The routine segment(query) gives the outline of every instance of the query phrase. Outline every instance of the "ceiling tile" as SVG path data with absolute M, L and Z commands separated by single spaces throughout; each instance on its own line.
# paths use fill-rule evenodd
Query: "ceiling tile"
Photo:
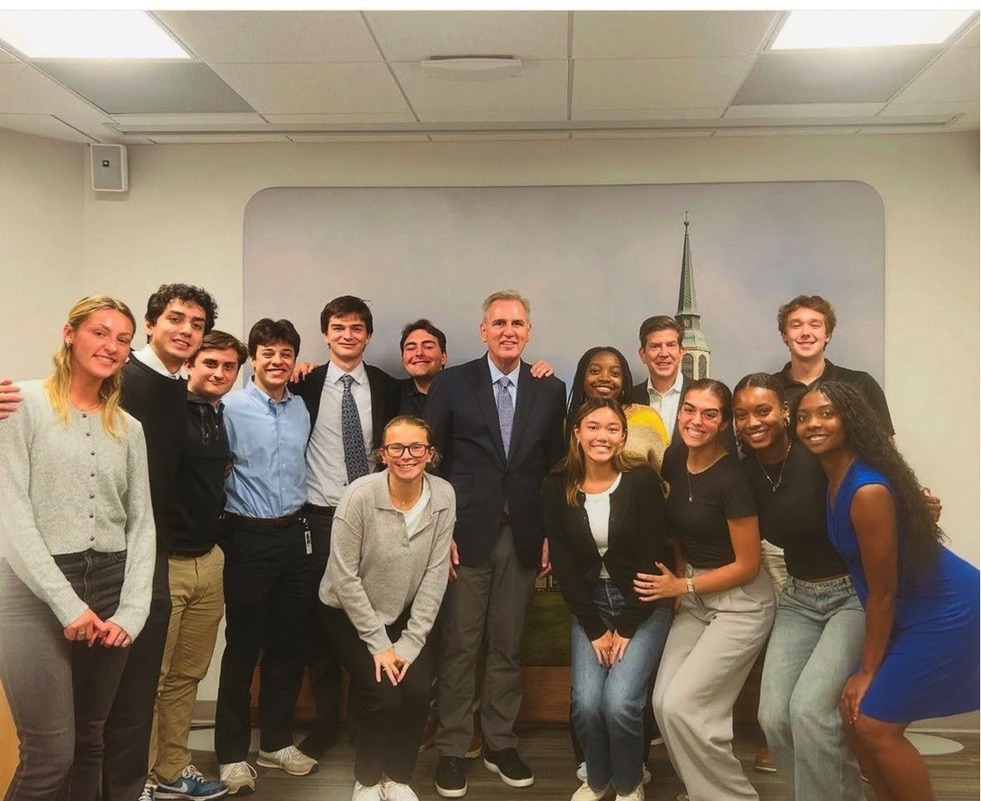
M 382 61 L 381 56 L 360 13 L 353 11 L 156 11 L 155 16 L 185 43 L 195 55 L 207 62 L 285 63 Z
M 951 130 L 946 127 L 938 125 L 912 125 L 900 126 L 873 126 L 860 128 L 856 133 L 877 135 L 888 134 L 908 134 L 931 133 L 947 133 Z
M 567 120 L 568 62 L 564 60 L 523 61 L 520 77 L 477 81 L 457 80 L 434 76 L 415 63 L 396 63 L 393 67 L 406 95 L 419 119 L 424 121 L 439 120 L 498 120 L 508 116 L 517 120 Z
M 149 61 L 58 60 L 34 62 L 37 67 L 109 114 L 156 113 L 197 113 L 248 112 L 253 110 L 204 64 Z
M 0 46 L 0 63 L 16 63 L 20 61 L 17 57 L 9 53 Z
M 979 49 L 950 49 L 942 55 L 928 67 L 908 86 L 894 98 L 894 102 L 903 103 L 959 101 L 973 101 L 977 99 L 981 90 L 979 79 Z
M 574 15 L 573 58 L 641 58 L 714 57 L 736 55 L 754 55 L 760 50 L 781 12 L 769 11 L 576 11 Z
M 368 11 L 365 16 L 386 59 L 390 61 L 420 61 L 439 55 L 509 55 L 524 59 L 565 59 L 568 54 L 568 12 L 544 11 Z
M 818 103 L 822 104 L 886 102 L 936 55 L 940 49 L 932 47 L 895 47 L 874 49 L 768 52 L 760 57 L 733 101 L 734 105 L 791 105 L 803 103 Z
M 50 115 L 38 114 L 14 114 L 0 113 L 0 128 L 13 130 L 33 135 L 65 141 L 84 143 L 88 144 L 100 141 L 91 137 L 66 124 L 57 118 Z
M 671 109 L 727 106 L 753 64 L 752 57 L 694 59 L 683 58 L 671 59 L 576 60 L 574 69 L 573 114 L 578 119 L 585 110 L 609 108 L 626 109 Z
M 375 112 L 392 113 L 406 110 L 406 104 L 386 65 L 379 63 L 363 63 L 325 64 L 215 64 L 214 70 L 261 114 L 328 113 L 351 113 L 370 114 Z
M 884 103 L 847 103 L 829 104 L 809 103 L 792 105 L 742 105 L 729 107 L 724 116 L 728 118 L 789 118 L 793 119 L 800 118 L 873 117 L 883 109 Z
M 108 120 L 70 92 L 29 65 L 21 63 L 0 63 L 0 108 L 4 113 L 23 114 L 46 114 L 71 113 L 84 106 L 90 112 Z

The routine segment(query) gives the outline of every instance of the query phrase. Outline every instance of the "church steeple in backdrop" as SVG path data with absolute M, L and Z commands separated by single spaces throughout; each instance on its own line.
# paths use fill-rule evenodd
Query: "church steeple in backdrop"
M 676 319 L 683 329 L 682 345 L 686 351 L 682 364 L 682 373 L 692 379 L 706 378 L 710 376 L 711 350 L 705 336 L 700 327 L 700 315 L 698 311 L 690 244 L 688 212 L 686 211 L 684 224 L 685 228 L 681 274 Z

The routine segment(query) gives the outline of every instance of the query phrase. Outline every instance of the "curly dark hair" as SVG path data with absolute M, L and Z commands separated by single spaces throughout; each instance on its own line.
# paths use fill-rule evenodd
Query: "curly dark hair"
M 597 346 L 589 349 L 580 358 L 571 387 L 566 418 L 566 436 L 567 442 L 571 435 L 574 422 L 579 409 L 587 399 L 584 390 L 584 380 L 588 366 L 593 357 L 602 352 L 608 352 L 612 354 L 619 360 L 622 378 L 621 392 L 614 398 L 622 407 L 631 404 L 632 375 L 626 359 L 619 350 L 611 346 Z
M 810 393 L 821 392 L 832 405 L 842 423 L 846 448 L 858 459 L 884 475 L 890 484 L 896 505 L 897 521 L 902 546 L 899 550 L 900 579 L 916 583 L 934 567 L 939 557 L 940 543 L 945 539 L 945 535 L 933 518 L 926 503 L 922 488 L 913 471 L 883 428 L 871 406 L 857 389 L 845 383 L 833 381 L 817 381 L 804 391 L 794 404 L 793 416 L 795 420 L 801 400 Z
M 148 298 L 145 319 L 150 325 L 155 325 L 160 316 L 172 301 L 178 300 L 186 304 L 195 304 L 200 306 L 205 313 L 205 335 L 214 328 L 218 306 L 215 300 L 207 291 L 201 287 L 180 283 L 162 285 Z

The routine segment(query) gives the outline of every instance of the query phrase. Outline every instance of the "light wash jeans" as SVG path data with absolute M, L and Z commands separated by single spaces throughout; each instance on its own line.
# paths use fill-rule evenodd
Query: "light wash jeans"
M 601 789 L 611 782 L 617 794 L 626 795 L 642 783 L 643 715 L 649 678 L 657 668 L 672 620 L 671 601 L 656 602 L 650 616 L 639 625 L 626 650 L 623 661 L 606 668 L 598 662 L 589 638 L 575 616 L 572 617 L 571 638 L 572 712 L 577 734 L 584 751 L 589 785 L 595 789 Z M 605 624 L 612 629 L 612 620 L 624 607 L 623 596 L 612 581 L 600 579 L 593 591 L 593 602 Z
M 759 719 L 780 775 L 792 785 L 796 801 L 860 801 L 865 798 L 857 762 L 846 745 L 838 706 L 843 686 L 858 664 L 864 640 L 865 614 L 849 579 L 845 576 L 822 582 L 810 582 L 789 578 L 779 598 L 775 621 L 766 655 L 761 684 Z

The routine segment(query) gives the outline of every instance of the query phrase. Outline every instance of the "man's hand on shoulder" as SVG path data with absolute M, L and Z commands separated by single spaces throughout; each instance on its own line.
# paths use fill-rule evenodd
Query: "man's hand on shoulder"
M 10 378 L 0 379 L 0 420 L 5 419 L 16 411 L 22 399 L 19 388 Z
M 316 363 L 308 362 L 298 362 L 295 366 L 293 373 L 290 379 L 292 383 L 299 383 L 303 381 L 310 372 L 318 366 Z

